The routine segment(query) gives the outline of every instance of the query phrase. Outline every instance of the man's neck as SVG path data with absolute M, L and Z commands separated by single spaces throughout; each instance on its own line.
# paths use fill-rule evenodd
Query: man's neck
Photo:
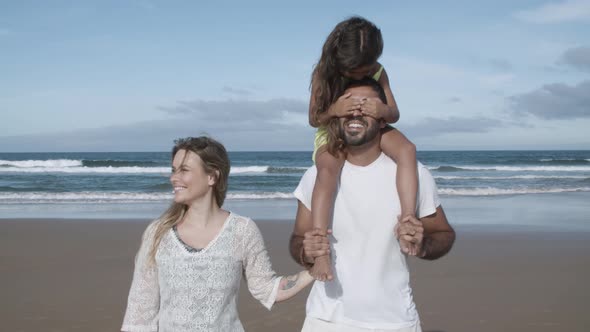
M 372 141 L 364 144 L 360 146 L 347 146 L 347 161 L 352 164 L 358 166 L 367 166 L 374 162 L 381 155 L 382 151 L 380 147 L 380 134 Z

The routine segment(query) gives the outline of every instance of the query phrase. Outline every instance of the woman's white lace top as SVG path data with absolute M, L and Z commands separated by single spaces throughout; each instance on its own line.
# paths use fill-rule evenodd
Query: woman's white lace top
M 148 256 L 155 230 L 155 222 L 149 225 L 143 236 L 142 243 L 135 260 L 135 268 L 122 330 L 127 331 L 172 331 L 176 332 L 189 331 L 244 331 L 237 314 L 237 296 L 243 272 L 251 294 L 270 310 L 275 300 L 280 280 L 273 270 L 259 229 L 251 219 L 231 213 L 218 235 L 205 248 L 197 252 L 189 252 L 171 230 L 163 236 L 156 254 L 156 264 L 148 264 Z

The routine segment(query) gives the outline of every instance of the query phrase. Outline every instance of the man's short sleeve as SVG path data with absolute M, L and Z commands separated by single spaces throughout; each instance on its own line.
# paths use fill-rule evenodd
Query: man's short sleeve
M 437 191 L 437 187 L 433 177 L 429 170 L 423 165 L 420 163 L 418 164 L 419 186 L 419 190 L 417 204 L 417 217 L 420 218 L 431 215 L 436 212 L 436 208 L 440 205 L 440 200 Z
M 305 205 L 307 209 L 311 211 L 311 207 L 312 195 L 317 173 L 317 170 L 315 166 L 311 166 L 305 173 L 302 177 L 297 187 L 294 192 L 294 196 Z

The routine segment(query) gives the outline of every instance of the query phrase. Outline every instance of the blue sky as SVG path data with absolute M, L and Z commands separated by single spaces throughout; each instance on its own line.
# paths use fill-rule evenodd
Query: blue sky
M 221 140 L 231 150 L 312 150 L 314 130 L 307 123 L 310 74 L 327 35 L 339 21 L 358 14 L 374 22 L 383 32 L 385 47 L 380 61 L 386 68 L 402 115 L 396 126 L 423 150 L 486 149 L 590 149 L 590 1 L 367 1 L 302 1 L 281 3 L 277 1 L 102 1 L 0 1 L 0 151 L 168 151 L 175 137 L 208 134 Z

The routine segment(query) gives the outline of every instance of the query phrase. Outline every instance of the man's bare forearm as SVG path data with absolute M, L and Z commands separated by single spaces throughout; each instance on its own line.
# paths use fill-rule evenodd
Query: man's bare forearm
M 448 231 L 444 231 L 436 232 L 431 234 L 425 235 L 423 240 L 422 247 L 419 257 L 423 259 L 430 260 L 435 260 L 443 256 L 449 252 L 453 245 L 455 238 L 455 233 L 452 229 Z
M 295 261 L 297 263 L 302 266 L 307 267 L 310 265 L 305 263 L 305 259 L 303 253 L 303 243 L 304 237 L 299 235 L 293 234 L 292 234 L 290 239 L 289 248 L 289 249 L 291 256 Z

